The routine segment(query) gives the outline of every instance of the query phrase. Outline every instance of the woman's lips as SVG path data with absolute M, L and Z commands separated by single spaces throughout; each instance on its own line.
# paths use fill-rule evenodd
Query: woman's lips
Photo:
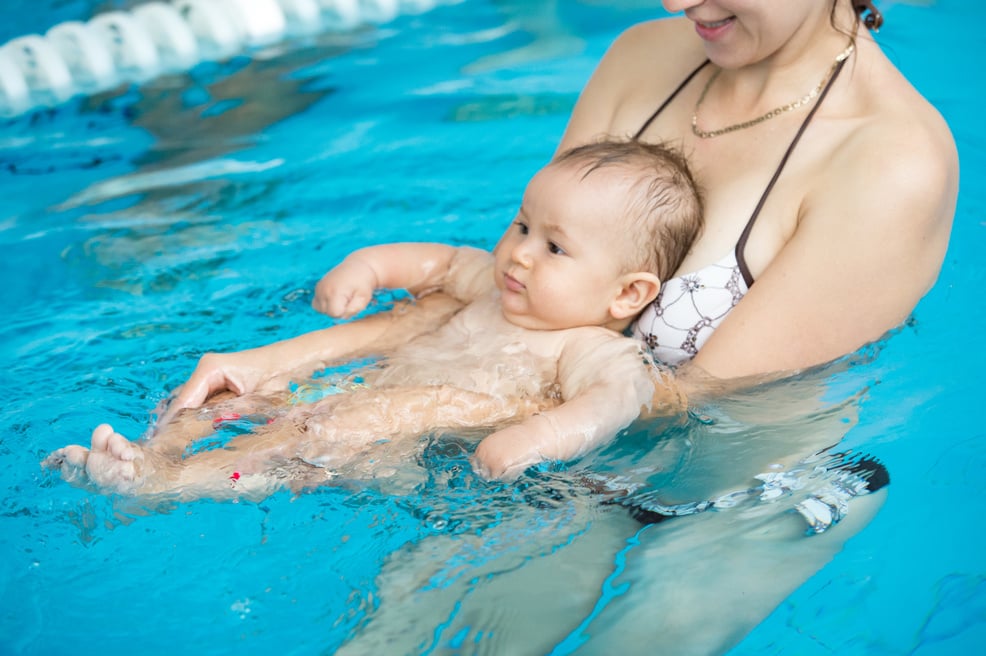
M 715 40 L 721 36 L 729 27 L 734 21 L 735 17 L 730 17 L 722 20 L 708 22 L 706 21 L 694 21 L 695 25 L 695 29 L 700 38 L 707 41 Z

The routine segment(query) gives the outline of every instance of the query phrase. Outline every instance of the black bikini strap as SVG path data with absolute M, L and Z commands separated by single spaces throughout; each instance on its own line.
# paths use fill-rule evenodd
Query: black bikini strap
M 653 121 L 667 106 L 688 84 L 706 65 L 710 63 L 708 59 L 703 62 L 687 76 L 671 94 L 652 114 L 643 124 L 639 130 L 633 135 L 632 140 L 637 140 Z
M 748 238 L 762 208 L 765 204 L 768 196 L 774 186 L 794 149 L 815 113 L 821 105 L 829 90 L 839 75 L 848 58 L 841 60 L 827 83 L 821 92 L 816 103 L 811 109 L 786 151 L 754 210 L 737 243 L 735 253 L 736 260 L 748 288 L 752 286 L 754 281 L 745 260 L 743 253 Z

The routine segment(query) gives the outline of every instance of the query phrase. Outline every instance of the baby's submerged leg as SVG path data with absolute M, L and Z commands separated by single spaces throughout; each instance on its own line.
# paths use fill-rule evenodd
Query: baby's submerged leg
M 85 472 L 91 482 L 106 490 L 126 494 L 133 494 L 143 491 L 151 492 L 158 491 L 159 482 L 169 478 L 168 472 L 176 467 L 178 463 L 147 449 L 143 448 L 115 431 L 107 424 L 102 424 L 93 431 L 91 438 L 91 445 L 85 462 Z
M 84 484 L 88 479 L 86 472 L 86 466 L 89 454 L 89 449 L 80 445 L 67 445 L 49 454 L 41 463 L 42 467 L 54 470 L 59 470 L 63 479 L 67 482 L 75 484 Z
M 121 490 L 128 487 L 134 478 L 135 460 L 139 454 L 132 448 L 130 442 L 118 434 L 107 424 L 102 424 L 95 429 L 91 436 L 91 447 L 87 449 L 80 445 L 69 445 L 53 452 L 42 462 L 42 466 L 51 469 L 59 469 L 64 479 L 69 482 L 78 483 L 91 482 L 101 486 Z
M 209 402 L 200 408 L 181 410 L 167 423 L 156 427 L 146 445 L 160 453 L 172 456 L 180 456 L 198 441 L 211 436 L 220 428 L 231 422 L 243 422 L 245 418 L 264 417 L 252 423 L 266 423 L 266 419 L 283 413 L 286 403 L 284 396 L 263 396 L 254 394 L 241 396 L 228 392 L 223 392 L 210 398 Z
M 298 455 L 309 438 L 305 424 L 306 414 L 290 415 L 258 428 L 255 432 L 239 435 L 228 442 L 225 447 L 202 452 L 183 458 L 177 477 L 169 482 L 166 490 L 184 499 L 206 496 L 217 499 L 232 498 L 263 499 L 283 487 L 297 490 L 324 483 L 332 474 L 302 461 Z
M 306 422 L 306 430 L 310 435 L 300 454 L 304 461 L 317 466 L 334 468 L 352 460 L 372 445 L 382 441 L 421 436 L 438 430 L 452 428 L 491 427 L 522 419 L 545 408 L 545 404 L 537 400 L 493 396 L 442 385 L 407 388 L 364 389 L 328 398 L 313 405 L 311 415 Z
M 226 448 L 208 451 L 185 458 L 169 456 L 129 440 L 104 423 L 94 430 L 90 450 L 80 446 L 66 447 L 52 454 L 44 463 L 48 468 L 59 468 L 67 479 L 77 481 L 84 478 L 108 492 L 139 496 L 158 495 L 188 499 L 211 497 L 219 499 L 243 497 L 262 498 L 284 485 L 311 484 L 313 468 L 300 463 L 295 456 L 300 444 L 301 433 L 297 423 L 286 421 L 265 429 L 261 434 L 246 434 L 233 439 Z

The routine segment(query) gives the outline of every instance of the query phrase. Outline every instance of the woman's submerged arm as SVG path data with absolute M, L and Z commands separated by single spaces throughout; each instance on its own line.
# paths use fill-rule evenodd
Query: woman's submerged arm
M 239 395 L 252 392 L 282 389 L 291 378 L 304 378 L 330 363 L 388 351 L 443 323 L 462 307 L 461 303 L 443 294 L 432 294 L 411 304 L 399 306 L 391 311 L 377 314 L 252 349 L 229 353 L 208 353 L 200 359 L 193 373 L 171 401 L 157 423 L 164 426 L 179 410 L 198 407 L 213 394 L 228 389 Z

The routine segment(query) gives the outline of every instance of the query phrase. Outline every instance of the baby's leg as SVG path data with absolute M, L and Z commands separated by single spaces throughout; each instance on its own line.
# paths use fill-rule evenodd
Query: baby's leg
M 217 398 L 218 403 L 194 410 L 182 411 L 168 424 L 158 427 L 146 443 L 145 450 L 150 450 L 167 457 L 179 458 L 189 444 L 214 432 L 215 426 L 212 417 L 217 416 L 224 403 L 236 395 L 224 394 Z M 84 482 L 91 449 L 75 443 L 58 449 L 47 456 L 42 462 L 42 466 L 49 469 L 59 469 L 65 481 L 75 483 Z M 91 434 L 92 449 L 100 452 L 94 467 L 102 471 L 108 437 L 114 433 L 108 425 L 102 424 Z M 120 453 L 114 453 L 115 460 Z
M 41 462 L 42 468 L 59 470 L 63 479 L 67 482 L 83 486 L 88 481 L 86 469 L 89 453 L 89 449 L 80 445 L 68 445 L 52 452 Z
M 443 428 L 490 426 L 521 419 L 543 408 L 542 403 L 521 399 L 504 399 L 443 386 L 366 390 L 330 397 L 312 407 L 313 413 L 296 410 L 253 432 L 235 437 L 224 447 L 181 457 L 187 445 L 213 430 L 213 422 L 197 417 L 173 421 L 144 445 L 133 443 L 104 423 L 93 432 L 91 450 L 75 445 L 57 450 L 43 462 L 45 467 L 60 469 L 66 480 L 78 480 L 83 473 L 100 488 L 131 495 L 173 495 L 182 498 L 264 497 L 281 485 L 302 486 L 326 479 L 326 470 L 316 471 L 310 466 L 333 469 L 354 460 L 377 441 L 419 436 Z
M 159 453 L 177 457 L 181 455 L 197 441 L 213 435 L 220 426 L 229 421 L 238 421 L 245 417 L 259 416 L 273 417 L 284 413 L 285 402 L 284 398 L 255 395 L 238 396 L 230 392 L 223 392 L 210 398 L 208 403 L 199 408 L 183 410 L 179 412 L 166 424 L 157 426 L 147 442 L 147 447 L 153 449 Z
M 81 484 L 92 483 L 120 492 L 130 492 L 138 486 L 137 473 L 150 468 L 150 464 L 145 466 L 145 451 L 114 431 L 108 424 L 102 424 L 92 432 L 90 449 L 79 445 L 69 445 L 53 452 L 42 461 L 42 466 L 49 469 L 59 469 L 64 479 L 69 482 Z M 154 460 L 167 461 L 164 457 L 158 456 Z M 146 450 L 147 455 L 154 456 L 152 450 Z
M 78 480 L 83 470 L 90 481 L 106 491 L 130 495 L 163 495 L 187 499 L 210 497 L 219 499 L 242 497 L 262 499 L 283 485 L 310 484 L 313 478 L 313 468 L 297 461 L 295 454 L 299 448 L 302 433 L 295 421 L 282 421 L 265 428 L 259 433 L 242 435 L 231 440 L 227 447 L 199 453 L 183 459 L 169 456 L 129 440 L 104 423 L 93 432 L 90 450 L 77 446 L 67 447 L 52 454 L 43 464 L 51 468 L 59 468 L 67 479 Z
M 334 468 L 351 461 L 375 443 L 403 438 L 416 437 L 446 428 L 489 427 L 520 420 L 546 407 L 544 403 L 530 399 L 497 397 L 446 386 L 364 389 L 343 395 L 328 397 L 312 406 L 312 413 L 305 426 L 310 438 L 302 448 L 299 456 L 306 462 L 321 467 Z

